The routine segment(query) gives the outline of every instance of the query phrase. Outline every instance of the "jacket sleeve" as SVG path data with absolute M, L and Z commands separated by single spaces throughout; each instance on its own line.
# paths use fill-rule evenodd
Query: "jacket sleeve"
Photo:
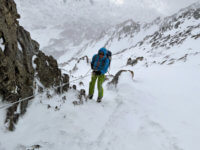
M 105 61 L 105 64 L 102 70 L 101 71 L 102 74 L 105 74 L 107 72 L 109 65 L 109 60 L 107 58 Z
M 96 55 L 94 55 L 92 59 L 91 66 L 92 70 L 94 66 L 94 63 Z

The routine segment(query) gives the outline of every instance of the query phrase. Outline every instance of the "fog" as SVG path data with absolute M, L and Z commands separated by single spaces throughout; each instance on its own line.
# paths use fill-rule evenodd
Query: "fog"
M 17 4 L 17 9 L 21 16 L 20 23 L 22 25 L 31 33 L 32 37 L 40 43 L 41 47 L 48 51 L 65 51 L 66 47 L 80 45 L 84 41 L 88 41 L 96 38 L 105 30 L 117 24 L 121 23 L 126 20 L 131 19 L 137 22 L 149 22 L 160 16 L 163 17 L 171 15 L 177 12 L 182 8 L 186 7 L 197 1 L 194 0 L 151 0 L 33 0 L 14 0 Z

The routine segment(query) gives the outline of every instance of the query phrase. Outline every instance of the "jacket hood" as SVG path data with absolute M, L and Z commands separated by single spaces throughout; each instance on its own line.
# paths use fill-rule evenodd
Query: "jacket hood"
M 98 52 L 98 54 L 102 52 L 104 53 L 104 55 L 105 57 L 107 52 L 106 48 L 101 48 Z

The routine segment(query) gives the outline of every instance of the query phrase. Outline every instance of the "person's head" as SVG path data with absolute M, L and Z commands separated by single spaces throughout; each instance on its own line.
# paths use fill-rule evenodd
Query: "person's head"
M 98 52 L 99 57 L 102 58 L 106 55 L 106 49 L 105 48 L 101 48 Z
M 101 52 L 98 54 L 100 58 L 103 58 L 104 57 L 104 53 L 102 52 Z

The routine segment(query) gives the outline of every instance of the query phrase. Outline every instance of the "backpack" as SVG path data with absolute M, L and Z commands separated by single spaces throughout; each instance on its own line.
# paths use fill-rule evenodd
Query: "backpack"
M 112 57 L 112 52 L 106 49 L 107 53 L 106 54 L 106 58 L 110 59 L 109 60 L 109 68 L 111 63 Z M 105 60 L 107 59 L 104 59 L 103 63 L 103 67 L 105 64 Z M 95 58 L 96 60 L 96 57 Z M 91 63 L 91 65 L 92 65 L 92 64 Z
M 107 68 L 109 68 L 111 63 L 112 57 L 112 52 L 108 50 L 107 49 L 106 58 L 110 59 L 109 60 L 109 67 Z M 103 67 L 105 64 L 105 60 L 107 59 L 104 59 L 103 63 Z
M 112 57 L 112 52 L 108 50 L 107 51 L 106 57 L 109 59 L 109 68 L 111 63 Z

